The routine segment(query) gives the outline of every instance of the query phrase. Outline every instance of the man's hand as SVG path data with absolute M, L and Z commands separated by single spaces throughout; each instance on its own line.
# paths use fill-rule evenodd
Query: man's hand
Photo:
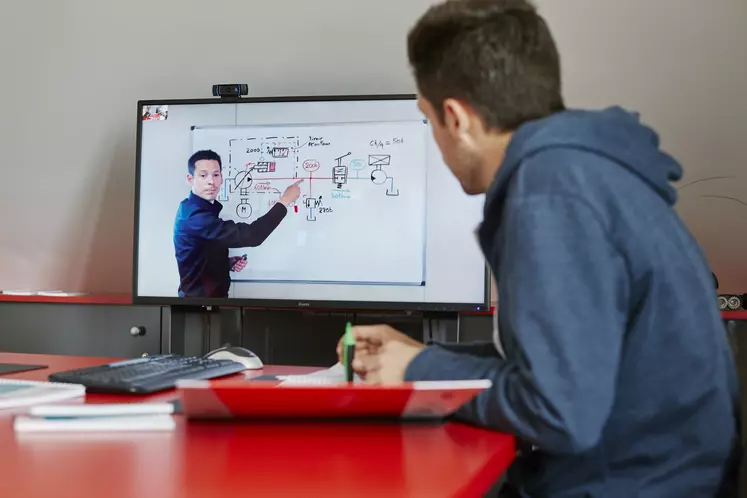
M 355 372 L 369 383 L 396 384 L 404 381 L 405 372 L 410 363 L 425 346 L 389 326 L 383 325 L 375 326 L 359 326 L 353 328 L 353 334 L 356 340 L 356 347 L 353 366 Z M 342 339 L 338 344 L 337 349 L 338 357 L 342 358 Z
M 241 272 L 245 268 L 247 264 L 247 260 L 240 256 L 236 256 L 238 257 L 233 257 L 229 258 L 230 265 L 231 271 L 236 272 Z
M 304 180 L 302 179 L 297 181 L 287 188 L 280 198 L 279 202 L 287 207 L 289 206 L 299 198 L 301 194 L 301 191 L 299 186 Z

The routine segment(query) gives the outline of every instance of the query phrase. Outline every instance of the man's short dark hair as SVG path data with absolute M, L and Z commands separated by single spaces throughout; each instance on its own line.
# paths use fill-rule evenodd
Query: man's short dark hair
M 408 39 L 408 55 L 420 94 L 432 104 L 443 120 L 443 102 L 451 97 L 471 105 L 489 128 L 503 131 L 513 131 L 525 122 L 545 117 L 564 109 L 561 87 L 560 58 L 553 38 L 544 20 L 529 0 L 448 0 L 430 8 L 411 30 Z
M 188 171 L 190 175 L 194 175 L 195 166 L 198 161 L 205 160 L 214 160 L 218 162 L 220 167 L 222 168 L 222 161 L 219 155 L 215 152 L 211 150 L 202 150 L 196 152 L 189 158 L 188 163 Z

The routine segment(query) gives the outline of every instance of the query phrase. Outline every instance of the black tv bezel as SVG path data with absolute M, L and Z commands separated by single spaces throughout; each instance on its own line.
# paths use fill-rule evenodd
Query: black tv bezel
M 335 95 L 281 96 L 238 98 L 164 99 L 138 100 L 137 105 L 137 117 L 134 228 L 132 296 L 133 304 L 200 307 L 239 307 L 307 310 L 312 309 L 356 311 L 453 312 L 478 312 L 490 310 L 490 272 L 486 263 L 484 279 L 484 302 L 476 303 L 387 302 L 379 301 L 333 301 L 247 298 L 202 298 L 150 296 L 141 296 L 138 290 L 141 171 L 142 122 L 142 107 L 164 105 L 172 106 L 185 105 L 272 103 L 293 102 L 375 101 L 380 100 L 416 100 L 417 96 L 413 94 L 377 94 L 375 95 Z

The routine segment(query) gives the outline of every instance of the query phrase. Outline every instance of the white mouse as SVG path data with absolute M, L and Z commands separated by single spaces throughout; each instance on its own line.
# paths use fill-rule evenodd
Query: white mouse
M 243 364 L 247 370 L 253 370 L 262 369 L 264 365 L 258 356 L 251 351 L 245 348 L 228 346 L 230 347 L 222 348 L 208 354 L 206 358 L 220 360 L 231 360 Z

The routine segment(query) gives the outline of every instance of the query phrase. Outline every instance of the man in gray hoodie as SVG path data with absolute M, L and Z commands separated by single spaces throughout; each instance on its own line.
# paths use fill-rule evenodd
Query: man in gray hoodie
M 559 56 L 546 23 L 527 0 L 454 0 L 432 7 L 410 32 L 408 50 L 420 96 L 420 107 L 429 120 L 446 163 L 468 194 L 487 194 L 478 240 L 496 279 L 500 298 L 494 341 L 480 344 L 421 344 L 386 326 L 356 327 L 357 350 L 354 369 L 369 382 L 390 383 L 429 380 L 491 379 L 494 385 L 457 413 L 459 419 L 516 435 L 523 450 L 510 471 L 508 494 L 524 497 L 661 497 L 682 498 L 731 496 L 739 450 L 738 393 L 735 368 L 717 305 L 711 271 L 699 247 L 675 211 L 676 191 L 669 183 L 681 179 L 682 167 L 660 148 L 657 134 L 640 122 L 638 116 L 618 108 L 596 111 L 566 110 L 562 99 Z

